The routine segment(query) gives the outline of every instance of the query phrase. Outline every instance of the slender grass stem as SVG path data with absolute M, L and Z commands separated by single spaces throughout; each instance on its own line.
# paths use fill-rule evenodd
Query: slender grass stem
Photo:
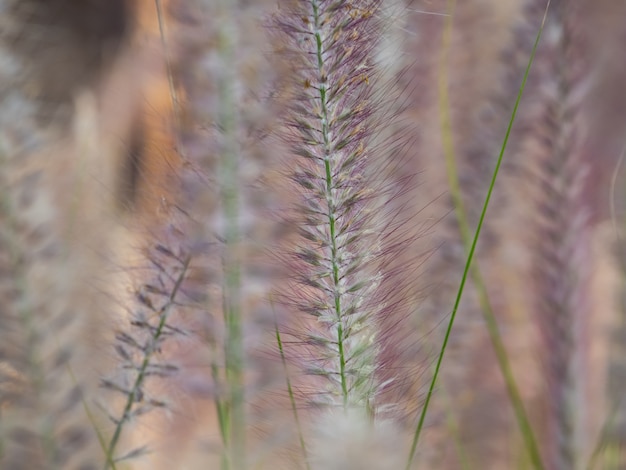
M 286 359 L 284 351 L 284 348 L 280 333 L 279 327 L 277 322 L 275 322 L 275 331 L 277 346 L 280 354 L 281 360 L 285 374 L 285 378 L 290 402 L 297 430 L 299 442 L 307 470 L 310 470 L 310 467 L 307 450 L 296 404 L 295 397 L 288 372 Z
M 178 95 L 174 82 L 174 78 L 172 64 L 165 28 L 165 24 L 163 11 L 162 0 L 155 0 L 155 2 L 159 32 L 164 57 L 169 90 L 174 116 L 175 127 L 178 128 L 180 125 L 180 113 Z
M 515 416 L 527 450 L 535 468 L 543 468 L 540 454 L 536 439 L 524 407 L 523 401 L 515 380 L 505 346 L 503 342 L 482 274 L 478 264 L 474 263 L 471 266 L 471 275 L 477 292 L 481 310 L 500 370 L 504 379 L 509 398 L 513 407 Z M 451 120 L 449 110 L 447 58 L 450 46 L 453 18 L 456 0 L 448 0 L 448 15 L 445 21 L 442 52 L 440 63 L 438 86 L 439 106 L 444 154 L 445 158 L 448 182 L 463 245 L 468 254 L 472 244 L 470 229 L 465 209 L 457 170 L 454 143 Z
M 454 322 L 456 317 L 478 241 L 495 184 L 502 162 L 511 131 L 536 52 L 545 23 L 551 0 L 548 0 L 541 25 L 537 34 L 526 70 L 517 97 L 512 114 L 497 161 L 478 223 L 467 258 L 462 277 L 440 352 L 436 364 L 434 372 L 413 438 L 407 462 L 406 469 L 409 470 L 412 465 L 429 406 L 439 374 Z
M 111 453 L 109 453 L 105 437 L 100 427 L 83 394 L 81 394 L 80 398 L 82 406 L 89 421 L 96 434 L 100 446 L 105 456 L 107 465 L 110 465 L 111 470 L 117 470 L 115 462 Z M 78 382 L 69 362 L 66 367 L 69 376 L 73 382 L 74 386 L 78 386 Z
M 225 364 L 229 398 L 229 419 L 228 447 L 229 459 L 235 469 L 245 469 L 245 413 L 243 373 L 244 367 L 244 359 L 241 317 L 241 279 L 239 201 L 239 152 L 237 104 L 235 86 L 237 79 L 235 67 L 236 29 L 232 15 L 232 3 L 228 0 L 221 0 L 219 4 L 224 14 L 218 30 L 218 51 L 221 67 L 218 79 L 219 106 L 218 121 L 221 128 L 223 141 L 219 163 L 221 204 L 225 222 L 223 266 L 224 277 L 223 294 L 223 310 L 226 328 L 225 348 Z
M 619 444 L 608 442 L 606 438 L 609 433 L 615 429 L 616 423 L 619 416 L 619 412 L 620 402 L 611 407 L 608 417 L 605 421 L 597 440 L 585 469 L 590 470 L 597 468 L 597 464 L 602 454 L 608 450 L 610 451 L 619 446 Z M 602 468 L 606 468 L 610 469 L 617 468 L 616 466 L 606 465 L 609 464 L 605 461 Z
M 226 406 L 218 390 L 214 398 L 214 402 L 218 420 L 218 424 L 223 445 L 227 447 L 229 443 L 229 431 L 227 422 L 228 418 Z M 211 361 L 211 376 L 213 381 L 216 386 L 221 383 L 219 364 L 215 358 L 217 355 L 217 346 L 211 341 L 211 351 L 213 359 Z M 221 458 L 225 459 L 224 454 Z M 226 465 L 224 462 L 222 466 Z
M 329 130 L 329 118 L 323 55 L 323 43 L 320 28 L 321 20 L 317 1 L 313 0 L 311 3 L 313 11 L 315 41 L 319 79 L 319 103 L 321 110 L 322 135 L 324 147 L 325 194 L 328 205 L 328 220 L 331 255 L 332 275 L 335 290 L 334 299 L 334 307 L 337 321 L 336 325 L 337 331 L 337 342 L 340 368 L 339 370 L 344 408 L 347 408 L 349 400 L 348 387 L 346 373 L 346 361 L 344 350 L 343 314 L 339 289 L 339 265 L 337 245 L 337 236 L 335 226 L 335 206 L 332 195 L 335 184 L 331 167 L 332 152 L 333 152 Z

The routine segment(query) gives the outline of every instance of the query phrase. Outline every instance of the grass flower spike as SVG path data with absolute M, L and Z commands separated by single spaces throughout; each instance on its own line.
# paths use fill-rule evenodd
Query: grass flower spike
M 375 106 L 373 53 L 376 44 L 378 1 L 315 1 L 299 2 L 282 13 L 278 20 L 279 29 L 285 33 L 289 45 L 288 58 L 296 67 L 295 95 L 287 123 L 286 138 L 297 161 L 293 163 L 292 179 L 298 192 L 302 195 L 300 204 L 295 211 L 300 239 L 294 253 L 299 275 L 297 279 L 298 309 L 315 318 L 304 342 L 315 351 L 307 372 L 325 377 L 330 384 L 328 391 L 317 396 L 318 401 L 347 408 L 360 407 L 372 411 L 375 384 L 376 354 L 375 317 L 379 307 L 376 291 L 381 277 L 375 265 L 380 249 L 380 237 L 373 228 L 376 191 L 367 179 L 365 168 L 371 159 L 372 111 Z

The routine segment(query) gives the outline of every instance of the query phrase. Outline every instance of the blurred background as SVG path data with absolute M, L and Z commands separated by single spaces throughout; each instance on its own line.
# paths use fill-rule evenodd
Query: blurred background
M 239 195 L 242 244 L 234 255 L 244 264 L 240 307 L 248 313 L 244 332 L 250 356 L 246 378 L 252 423 L 249 432 L 261 468 L 299 468 L 285 383 L 272 334 L 275 313 L 268 299 L 294 266 L 281 262 L 281 251 L 292 243 L 293 227 L 279 215 L 298 197 L 287 186 L 288 147 L 280 137 L 294 84 L 270 19 L 297 0 L 264 0 L 209 3 L 198 0 L 128 1 L 0 0 L 0 416 L 2 469 L 34 469 L 52 457 L 23 444 L 49 428 L 63 438 L 54 468 L 86 468 L 101 451 L 75 392 L 78 383 L 83 395 L 116 406 L 124 402 L 100 388 L 103 376 L 120 364 L 112 344 L 133 317 L 131 304 L 155 270 L 151 250 L 186 234 L 205 259 L 190 275 L 185 288 L 220 292 L 220 257 L 210 252 L 226 222 L 217 208 L 225 175 L 220 168 L 220 82 L 228 71 L 236 85 L 231 106 L 238 116 Z M 489 306 L 546 469 L 626 469 L 626 258 L 625 237 L 626 60 L 626 3 L 612 0 L 553 0 L 510 134 L 474 259 L 485 289 L 471 276 L 459 309 L 416 458 L 415 469 L 474 469 L 537 468 L 527 452 L 489 329 Z M 395 405 L 390 415 L 403 439 L 410 441 L 454 304 L 467 254 L 458 217 L 463 214 L 471 235 L 476 228 L 547 3 L 543 0 L 382 0 L 381 39 L 376 50 L 384 96 L 397 97 L 377 104 L 381 116 L 394 115 L 384 131 L 407 142 L 387 153 L 387 180 L 404 190 L 386 204 L 403 224 L 403 255 L 391 262 L 403 304 L 390 318 L 382 354 L 392 376 L 402 377 L 380 399 Z M 124 436 L 129 450 L 148 441 L 157 451 L 131 468 L 192 468 L 214 462 L 217 418 L 213 400 L 219 393 L 205 344 L 213 343 L 221 321 L 197 312 L 188 298 L 174 324 L 195 333 L 167 344 L 160 352 L 180 368 L 176 376 L 163 379 L 150 392 L 170 405 L 138 419 Z M 233 31 L 232 67 L 227 71 L 219 61 L 221 23 Z M 304 398 L 310 383 L 292 367 L 306 421 L 314 414 Z M 299 327 L 287 305 L 277 313 L 288 332 Z M 393 327 L 401 321 L 410 327 L 394 338 Z M 394 468 L 382 458 L 373 468 Z M 69 363 L 78 382 L 67 379 Z M 457 176 L 460 200 L 453 196 Z

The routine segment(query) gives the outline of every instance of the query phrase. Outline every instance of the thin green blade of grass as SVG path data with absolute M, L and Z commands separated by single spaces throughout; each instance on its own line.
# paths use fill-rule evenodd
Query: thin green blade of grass
M 441 130 L 448 182 L 463 245 L 468 254 L 471 249 L 471 233 L 463 201 L 456 163 L 456 153 L 453 140 L 451 119 L 449 112 L 450 106 L 448 93 L 447 68 L 447 60 L 451 39 L 453 15 L 457 0 L 448 0 L 448 13 L 446 17 L 442 42 L 443 44 L 438 77 L 438 93 Z M 536 438 L 529 420 L 517 385 L 512 370 L 506 349 L 504 345 L 479 265 L 475 263 L 471 265 L 470 274 L 475 285 L 482 314 L 511 403 L 527 451 L 535 468 L 543 468 Z
M 460 434 L 459 423 L 455 417 L 450 396 L 445 386 L 441 386 L 441 391 L 445 418 L 445 422 L 448 432 L 452 436 L 452 440 L 456 449 L 457 457 L 461 470 L 470 470 L 473 468 L 469 459 L 466 447 Z M 429 349 L 434 349 L 435 345 L 426 339 Z
M 110 466 L 111 470 L 117 470 L 114 459 L 107 446 L 105 437 L 100 427 L 96 421 L 96 418 L 90 408 L 83 394 L 80 395 L 80 400 L 86 415 L 96 434 L 100 446 L 106 458 L 106 465 Z M 73 382 L 74 386 L 78 386 L 78 381 L 70 365 L 68 363 L 67 368 L 68 374 Z
M 411 447 L 407 461 L 406 470 L 409 470 L 412 465 L 419 440 L 424 425 L 425 419 L 438 377 L 454 323 L 467 280 L 478 241 L 495 184 L 501 166 L 512 128 L 529 74 L 544 27 L 550 5 L 550 0 L 548 0 L 544 14 L 524 75 L 502 145 L 490 183 L 486 198 L 480 216 L 468 255 L 461 281 L 439 355 L 436 364 L 435 369 L 412 441 Z M 539 460 L 537 468 L 543 468 Z
M 226 405 L 218 394 L 213 399 L 218 419 L 218 424 L 223 445 L 227 447 L 229 440 L 229 433 L 227 424 L 228 416 L 228 411 Z M 220 384 L 221 382 L 219 366 L 215 359 L 211 360 L 211 376 L 215 384 Z M 217 347 L 212 341 L 210 344 L 213 358 L 217 357 Z M 221 466 L 227 465 L 224 453 L 221 458 L 222 460 Z
M 600 431 L 598 439 L 594 447 L 594 449 L 585 468 L 588 470 L 592 470 L 596 468 L 603 454 L 607 454 L 611 455 L 611 447 L 614 453 L 616 447 L 615 443 L 609 443 L 606 438 L 609 433 L 614 429 L 618 415 L 618 408 L 616 407 L 611 410 L 608 416 L 601 431 Z M 611 466 L 607 461 L 606 455 L 604 455 L 604 459 L 602 459 L 604 464 L 601 468 L 606 468 L 608 469 L 617 468 L 617 466 Z
M 174 116 L 174 123 L 176 128 L 180 128 L 180 107 L 177 90 L 174 82 L 174 78 L 172 60 L 166 34 L 162 0 L 155 0 L 155 5 L 156 9 L 160 40 L 164 58 L 170 96 L 172 104 L 172 109 Z
M 218 41 L 217 52 L 221 65 L 217 85 L 219 97 L 218 121 L 223 133 L 223 141 L 219 159 L 220 193 L 221 210 L 225 221 L 223 267 L 224 276 L 223 285 L 223 310 L 226 332 L 224 348 L 225 364 L 225 375 L 228 388 L 228 401 L 226 417 L 227 432 L 223 436 L 230 465 L 225 468 L 246 469 L 246 445 L 245 440 L 246 428 L 244 378 L 244 356 L 241 296 L 241 262 L 240 247 L 241 241 L 239 208 L 240 202 L 240 183 L 239 172 L 240 148 L 238 140 L 239 116 L 235 86 L 237 82 L 236 67 L 237 29 L 234 19 L 234 3 L 229 0 L 221 0 L 218 4 L 218 11 L 224 14 L 224 21 L 221 21 L 217 36 Z
M 275 321 L 274 328 L 275 326 L 275 333 L 277 345 L 285 374 L 287 390 L 297 430 L 299 442 L 307 470 L 310 470 L 310 468 L 307 450 L 301 426 L 296 404 L 295 397 L 288 372 L 286 359 L 282 340 L 280 334 L 278 323 Z M 273 301 L 271 305 L 273 310 Z

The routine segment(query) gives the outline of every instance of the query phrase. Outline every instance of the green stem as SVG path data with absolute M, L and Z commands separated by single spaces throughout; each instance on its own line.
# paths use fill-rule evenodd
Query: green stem
M 172 106 L 174 114 L 174 120 L 177 128 L 180 124 L 180 120 L 179 103 L 173 76 L 171 60 L 166 36 L 163 15 L 162 0 L 155 0 L 160 39 L 162 44 L 167 76 L 170 95 L 172 102 Z
M 183 267 L 178 277 L 167 302 L 158 312 L 159 318 L 159 322 L 151 339 L 151 346 L 146 348 L 144 356 L 133 385 L 128 396 L 121 418 L 117 422 L 115 430 L 110 442 L 106 453 L 109 457 L 104 467 L 107 470 L 111 467 L 112 463 L 111 458 L 114 454 L 117 445 L 120 438 L 123 426 L 130 418 L 133 405 L 138 401 L 141 389 L 146 378 L 151 359 L 155 351 L 155 346 L 165 329 L 171 308 L 174 305 L 176 296 L 188 270 L 191 258 L 187 257 L 184 262 Z
M 471 265 L 471 275 L 476 288 L 483 318 L 497 359 L 514 412 L 528 452 L 535 468 L 543 468 L 539 451 L 535 436 L 526 413 L 522 399 L 514 377 L 506 349 L 491 305 L 486 287 L 479 265 L 475 263 Z M 448 0 L 448 14 L 444 28 L 443 47 L 438 84 L 439 96 L 439 107 L 441 119 L 442 138 L 449 186 L 461 237 L 464 248 L 469 253 L 472 241 L 458 176 L 450 115 L 449 111 L 450 107 L 448 94 L 447 71 L 447 56 L 450 46 L 453 16 L 456 0 Z
M 322 132 L 324 143 L 325 194 L 328 207 L 328 219 L 330 238 L 332 276 L 334 287 L 334 305 L 337 322 L 337 341 L 339 360 L 339 371 L 344 409 L 348 407 L 349 401 L 349 393 L 346 370 L 346 361 L 344 349 L 343 313 L 341 303 L 341 294 L 339 288 L 339 266 L 335 222 L 335 204 L 333 200 L 333 188 L 334 184 L 331 165 L 332 151 L 329 129 L 329 116 L 326 92 L 326 83 L 328 79 L 325 75 L 323 55 L 323 43 L 320 30 L 321 26 L 321 20 L 317 1 L 313 0 L 311 3 L 313 10 L 314 25 L 315 29 L 314 33 L 315 39 L 319 78 L 319 96 L 322 120 Z
M 220 186 L 222 210 L 225 221 L 225 250 L 223 258 L 224 283 L 223 290 L 223 307 L 226 326 L 225 353 L 226 380 L 228 385 L 229 401 L 230 434 L 227 446 L 232 464 L 235 469 L 245 469 L 245 412 L 243 374 L 244 366 L 244 357 L 241 318 L 241 280 L 239 198 L 239 157 L 237 103 L 234 86 L 236 82 L 235 60 L 236 34 L 231 2 L 227 0 L 222 0 L 220 4 L 222 13 L 218 35 L 218 49 L 221 67 L 218 80 L 219 100 L 218 122 L 222 130 L 224 142 L 220 156 Z
M 308 455 L 300 422 L 296 404 L 295 397 L 287 369 L 287 364 L 282 340 L 281 339 L 278 323 L 275 320 L 275 332 L 277 344 L 285 374 L 287 389 L 294 418 L 298 434 L 300 446 L 303 454 L 307 470 L 311 470 L 308 459 Z M 271 302 L 273 308 L 273 302 Z
M 490 183 L 488 191 L 478 223 L 467 258 L 462 278 L 459 286 L 454 305 L 447 328 L 444 339 L 436 364 L 435 369 L 420 416 L 412 442 L 411 447 L 407 461 L 406 470 L 409 470 L 412 465 L 419 440 L 424 425 L 425 419 L 438 377 L 456 316 L 468 277 L 470 268 L 487 211 L 506 148 L 528 77 L 544 27 L 550 3 L 548 0 L 541 25 L 535 40 L 531 54 L 507 129 Z

